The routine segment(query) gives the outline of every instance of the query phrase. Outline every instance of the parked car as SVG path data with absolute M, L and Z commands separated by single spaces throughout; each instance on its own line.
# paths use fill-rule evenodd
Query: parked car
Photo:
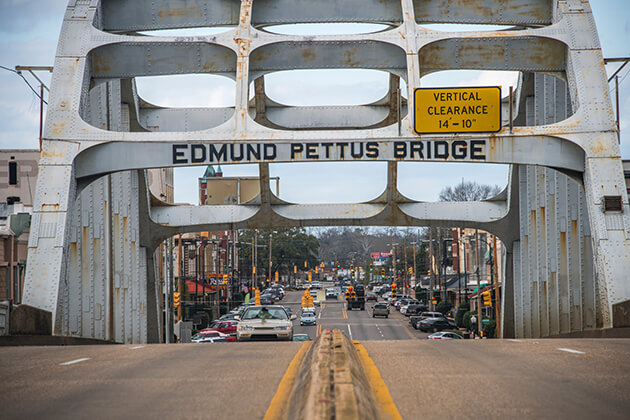
M 387 304 L 383 302 L 384 303 L 378 303 L 374 305 L 373 310 L 372 316 L 373 318 L 377 316 L 383 316 L 386 318 L 388 318 L 390 312 Z
M 446 340 L 455 339 L 463 339 L 463 337 L 456 333 L 451 332 L 441 331 L 442 332 L 437 332 L 428 336 L 427 339 L 434 339 L 432 340 L 441 339 L 448 339 Z
M 228 340 L 229 336 L 218 331 L 211 330 L 209 331 L 203 330 L 196 334 L 192 338 L 192 343 L 209 343 L 220 342 L 235 341 L 235 337 L 232 337 L 232 340 Z
M 217 321 L 232 320 L 234 320 L 237 315 L 238 317 L 238 313 L 227 313 L 229 314 L 225 314 L 220 317 L 219 317 Z
M 291 341 L 293 336 L 293 326 L 291 321 L 297 318 L 295 315 L 288 316 L 284 308 L 278 305 L 263 305 L 259 306 L 252 306 L 246 309 L 243 314 L 239 317 L 239 323 L 237 329 L 237 341 L 244 341 L 260 339 L 274 339 Z
M 236 333 L 238 322 L 236 319 L 231 320 L 213 321 L 207 328 L 201 331 L 214 330 L 218 331 L 222 333 L 229 334 Z
M 261 294 L 260 299 L 260 300 L 261 305 L 272 305 L 275 303 L 275 299 L 273 295 L 269 294 Z
M 378 301 L 378 296 L 376 293 L 372 292 L 368 292 L 366 295 L 366 301 Z
M 414 304 L 409 304 L 406 310 L 405 315 L 410 317 L 414 315 L 417 315 L 427 310 L 427 306 L 419 303 L 412 303 Z
M 300 317 L 300 325 L 316 325 L 317 321 L 316 322 L 317 319 L 315 313 L 316 312 L 302 312 L 301 316 Z
M 441 331 L 445 329 L 449 329 L 452 328 L 450 324 L 446 318 L 441 317 L 439 318 L 425 318 L 421 320 L 417 323 L 418 329 L 424 332 L 434 332 Z

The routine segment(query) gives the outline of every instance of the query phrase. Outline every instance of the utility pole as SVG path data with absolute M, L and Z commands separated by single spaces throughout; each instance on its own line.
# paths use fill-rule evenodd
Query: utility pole
M 404 276 L 405 280 L 403 286 L 403 293 L 406 294 L 408 293 L 407 289 L 408 277 L 407 255 L 406 242 L 406 238 L 407 237 L 403 238 L 404 256 L 404 269 L 405 271 Z
M 432 232 L 432 228 L 429 228 L 429 268 L 430 290 L 429 298 L 430 311 L 434 311 L 433 299 L 434 289 L 434 284 L 433 261 L 433 247 Z
M 502 335 L 501 332 L 500 306 L 500 296 L 498 284 L 497 258 L 497 244 L 496 235 L 493 235 L 493 262 L 494 278 L 495 300 L 495 308 L 496 330 L 496 337 L 500 339 Z
M 481 336 L 482 329 L 481 306 L 481 300 L 480 277 L 480 252 L 479 245 L 478 228 L 475 231 L 475 242 L 476 258 L 477 266 L 476 270 L 477 282 L 477 294 L 476 298 L 477 312 L 477 327 L 479 335 Z
M 271 284 L 272 272 L 272 234 L 270 231 L 269 238 L 269 275 L 268 280 L 269 284 Z
M 182 283 L 182 236 L 183 235 L 179 234 L 178 241 L 178 275 L 179 273 L 178 280 L 178 290 L 180 298 L 180 303 L 177 309 L 177 320 L 180 321 L 182 320 L 182 310 L 184 298 Z

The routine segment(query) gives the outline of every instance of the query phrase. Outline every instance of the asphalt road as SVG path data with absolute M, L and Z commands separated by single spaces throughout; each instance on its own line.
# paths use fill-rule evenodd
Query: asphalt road
M 394 310 L 388 319 L 372 319 L 371 310 L 345 312 L 343 302 L 327 301 L 318 310 L 320 328 L 337 328 L 363 344 L 379 370 L 402 417 L 406 419 L 491 418 L 572 418 L 628 418 L 630 409 L 630 339 L 450 340 L 425 340 L 426 334 L 413 330 L 404 317 Z M 0 419 L 115 418 L 175 418 L 262 419 L 286 369 L 303 343 L 270 342 L 246 343 L 71 346 L 47 347 L 0 347 Z M 281 301 L 299 315 L 300 292 L 291 292 Z M 296 333 L 305 332 L 315 338 L 319 327 L 296 327 Z
M 0 347 L 0 419 L 160 419 L 164 418 L 209 419 L 262 419 L 290 362 L 303 343 L 266 343 L 226 343 L 204 344 L 65 346 L 53 347 Z
M 300 300 L 304 293 L 304 291 L 288 292 L 280 304 L 290 306 L 293 312 L 299 317 L 294 323 L 294 333 L 307 333 L 311 338 L 315 338 L 318 332 L 327 329 L 338 329 L 344 332 L 350 339 L 363 341 L 374 340 L 407 340 L 421 338 L 426 338 L 427 334 L 415 331 L 408 323 L 408 318 L 404 317 L 392 308 L 389 318 L 378 317 L 372 318 L 372 307 L 375 302 L 369 302 L 364 311 L 356 310 L 346 311 L 344 302 L 340 297 L 336 300 L 328 299 L 316 308 L 318 326 L 300 326 L 299 322 L 300 306 Z

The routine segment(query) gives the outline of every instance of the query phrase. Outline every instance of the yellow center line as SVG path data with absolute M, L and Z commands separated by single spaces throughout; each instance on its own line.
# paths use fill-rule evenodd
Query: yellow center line
M 365 373 L 371 386 L 372 392 L 379 410 L 385 419 L 397 420 L 402 418 L 395 404 L 387 387 L 382 378 L 378 369 L 369 355 L 367 351 L 360 342 L 355 340 L 353 343 L 357 351 Z
M 291 394 L 290 392 L 292 388 L 302 363 L 312 343 L 310 342 L 305 342 L 292 360 L 289 365 L 265 414 L 264 420 L 271 420 L 283 418 L 284 412 L 288 404 L 288 399 Z

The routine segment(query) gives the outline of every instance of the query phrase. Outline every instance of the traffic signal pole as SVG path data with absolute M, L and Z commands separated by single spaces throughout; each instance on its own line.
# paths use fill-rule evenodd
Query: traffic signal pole
M 476 298 L 477 310 L 477 327 L 479 335 L 481 336 L 482 329 L 481 306 L 481 300 L 480 277 L 480 257 L 479 252 L 480 254 L 479 244 L 478 229 L 476 229 L 475 234 L 475 242 L 476 256 L 477 266 L 476 270 L 477 284 L 477 294 Z

